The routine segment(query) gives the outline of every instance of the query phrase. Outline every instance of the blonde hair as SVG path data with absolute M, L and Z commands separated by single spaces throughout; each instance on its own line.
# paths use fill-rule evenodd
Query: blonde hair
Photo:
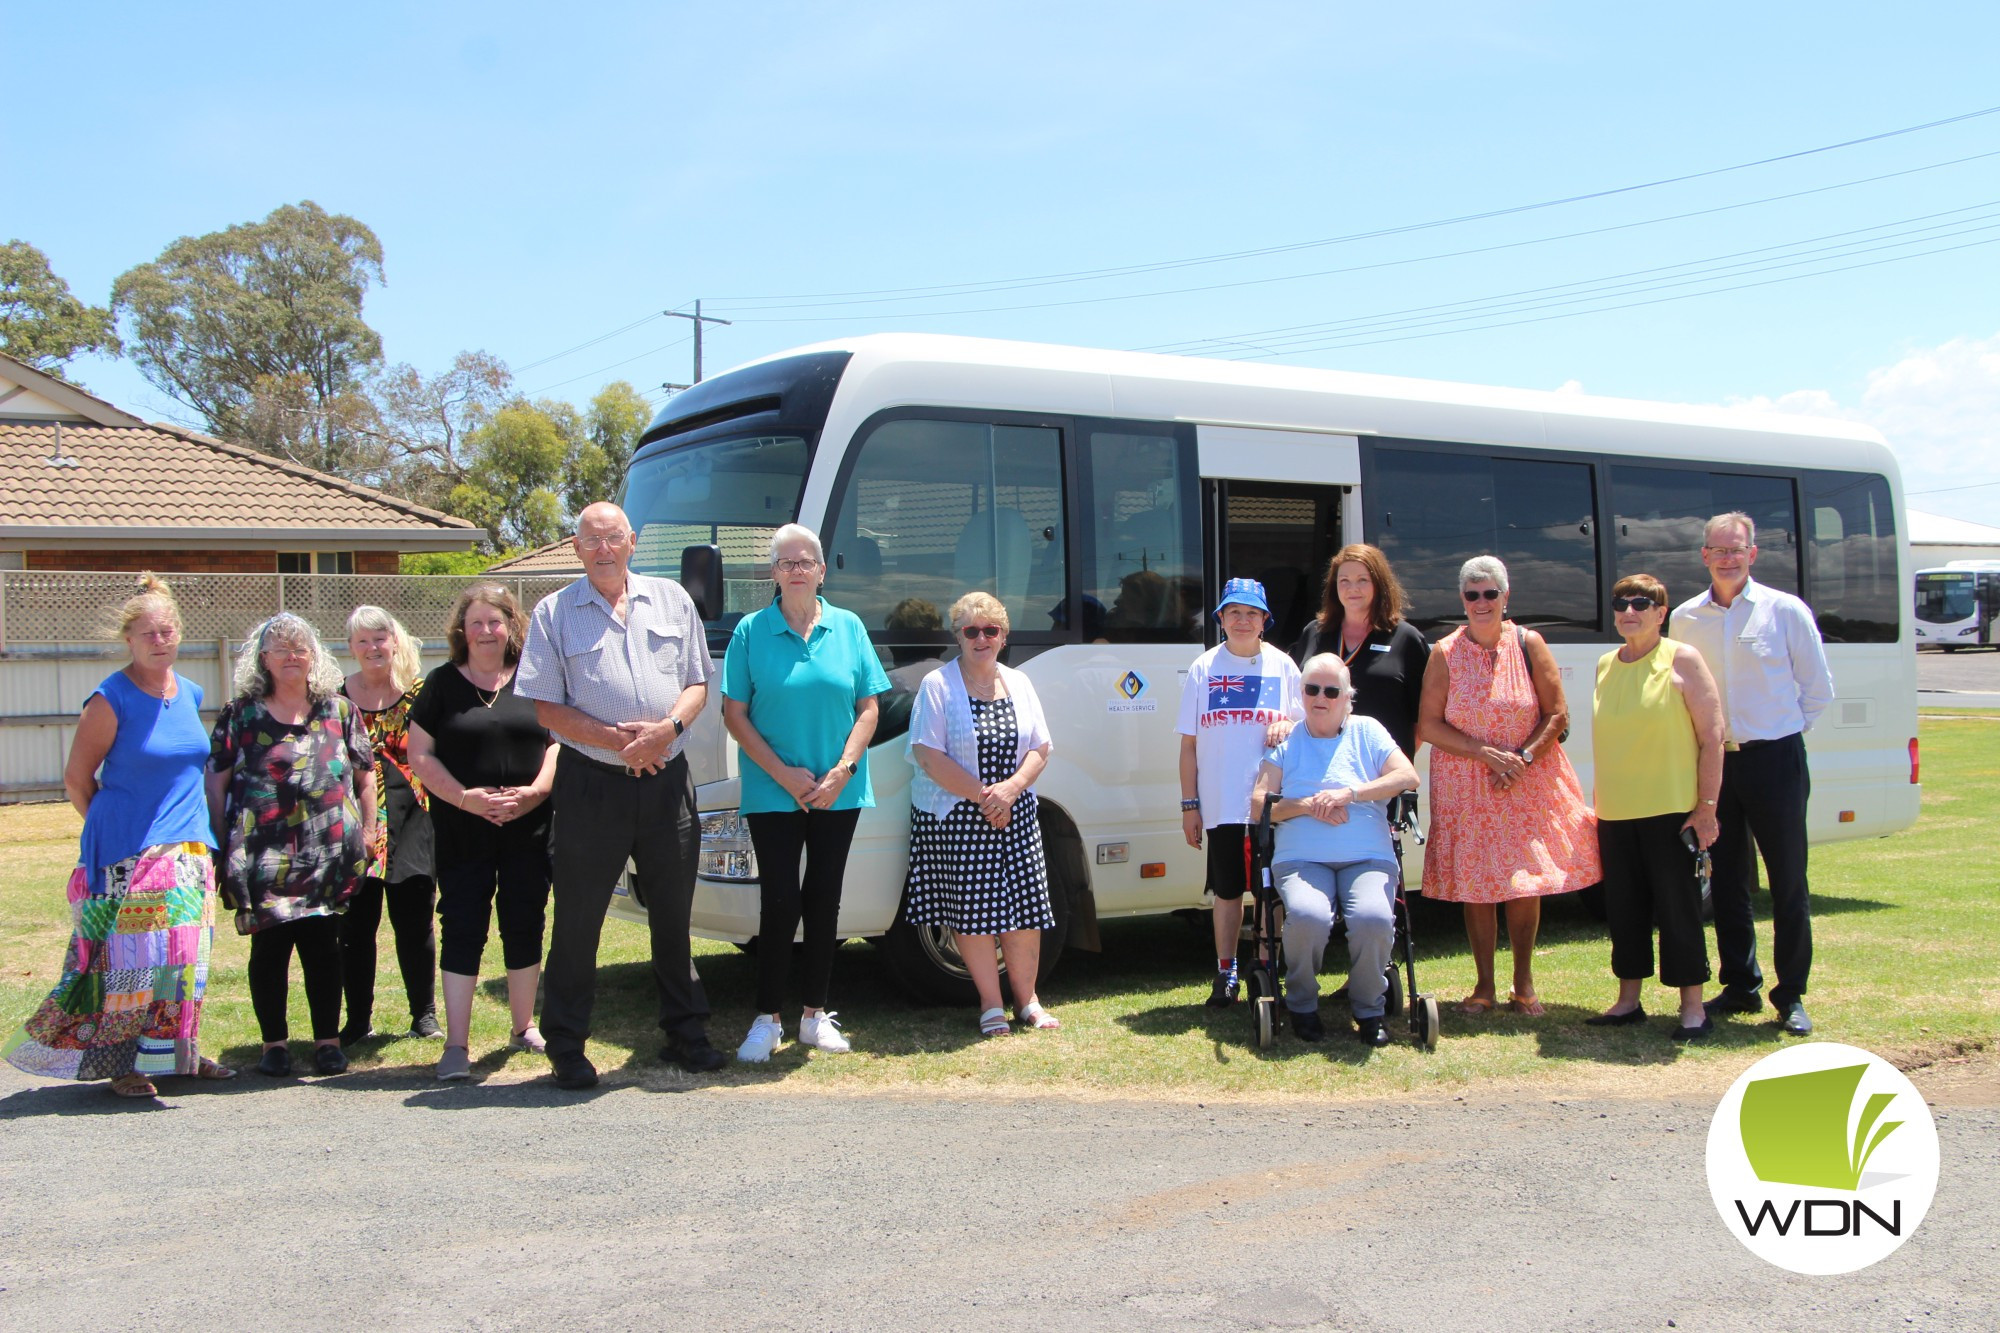
M 315 704 L 339 693 L 344 680 L 337 663 L 309 623 L 293 613 L 280 612 L 257 625 L 239 648 L 235 658 L 232 682 L 232 696 L 237 699 L 260 699 L 272 693 L 274 681 L 262 661 L 262 653 L 275 642 L 305 647 L 310 654 L 311 666 L 308 677 L 308 696 Z
M 184 635 L 185 627 L 178 604 L 167 582 L 153 571 L 143 571 L 137 576 L 135 590 L 115 614 L 115 633 L 122 638 L 138 618 L 149 613 L 162 614 L 170 620 L 177 635 Z
M 991 594 L 980 589 L 966 594 L 952 605 L 949 616 L 952 628 L 955 632 L 969 619 L 976 617 L 997 623 L 1004 629 L 1011 629 L 1008 613 L 1003 603 Z
M 422 675 L 420 645 L 391 613 L 378 606 L 364 604 L 356 607 L 347 620 L 347 635 L 350 642 L 359 631 L 388 631 L 393 639 L 390 668 L 392 683 L 399 694 L 407 694 Z

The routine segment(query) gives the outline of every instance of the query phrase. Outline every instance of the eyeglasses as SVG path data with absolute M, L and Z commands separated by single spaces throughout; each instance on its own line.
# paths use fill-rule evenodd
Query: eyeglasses
M 1610 602 L 1611 608 L 1615 613 L 1630 611 L 1645 612 L 1661 604 L 1646 596 L 1633 596 L 1631 597 L 1613 597 Z
M 1462 597 L 1469 604 L 1480 600 L 1497 601 L 1502 594 L 1499 588 L 1487 588 L 1479 590 L 1462 590 Z
M 980 638 L 997 639 L 1006 632 L 1003 627 L 988 625 L 967 625 L 960 630 L 962 637 L 969 641 L 975 641 Z
M 1713 555 L 1726 558 L 1739 558 L 1747 556 L 1755 547 L 1733 546 L 1725 547 L 1705 546 L 1704 550 Z
M 1315 683 L 1304 683 L 1301 688 L 1306 697 L 1318 697 L 1323 695 L 1330 699 L 1336 699 L 1342 696 L 1345 691 L 1344 687 L 1335 685 L 1322 685 Z
M 618 549 L 627 541 L 631 534 L 627 533 L 614 536 L 603 536 L 577 537 L 577 543 L 585 551 L 594 552 L 605 549 Z
M 793 559 L 780 559 L 774 562 L 776 570 L 781 574 L 790 574 L 798 572 L 809 572 L 818 567 L 820 563 L 817 559 L 810 557 Z

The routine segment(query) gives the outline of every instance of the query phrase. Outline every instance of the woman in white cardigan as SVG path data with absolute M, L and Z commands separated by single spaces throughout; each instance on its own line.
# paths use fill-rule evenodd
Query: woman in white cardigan
M 1007 965 L 1017 1021 L 1036 1030 L 1060 1026 L 1036 998 L 1041 931 L 1053 927 L 1033 784 L 1046 766 L 1053 745 L 1035 691 L 1023 673 L 999 664 L 1010 624 L 1004 604 L 985 592 L 962 596 L 949 613 L 961 655 L 921 681 L 910 724 L 909 741 L 913 764 L 910 863 L 905 909 L 910 922 L 940 924 L 951 930 L 979 994 L 981 1035 L 1001 1037 L 1012 1030 L 1001 1002 L 997 949 Z

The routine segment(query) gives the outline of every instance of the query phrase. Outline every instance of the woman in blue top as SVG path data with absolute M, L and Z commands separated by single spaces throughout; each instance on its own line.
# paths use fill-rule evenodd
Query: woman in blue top
M 1354 694 L 1349 671 L 1338 655 L 1323 653 L 1307 659 L 1302 672 L 1305 718 L 1263 761 L 1251 808 L 1261 811 L 1266 794 L 1282 794 L 1271 810 L 1277 828 L 1272 870 L 1286 909 L 1283 939 L 1287 968 L 1284 998 L 1295 1034 L 1307 1042 L 1324 1039 L 1324 1027 L 1319 1017 L 1317 973 L 1336 912 L 1345 920 L 1351 968 L 1347 990 L 1360 1042 L 1373 1047 L 1388 1044 L 1383 1020 L 1387 970 L 1394 941 L 1393 888 L 1398 871 L 1383 801 L 1419 785 L 1414 768 L 1380 721 L 1353 713 Z
M 213 933 L 215 878 L 209 849 L 214 846 L 202 784 L 209 739 L 200 718 L 201 689 L 174 670 L 183 625 L 167 583 L 147 572 L 119 613 L 119 629 L 132 658 L 126 667 L 106 678 L 85 702 L 65 771 L 66 794 L 84 818 L 80 859 L 67 888 L 75 926 L 58 985 L 0 1050 L 10 1062 L 27 1073 L 82 1080 L 109 1078 L 111 1090 L 122 1097 L 157 1096 L 151 1076 L 175 1074 L 222 1080 L 235 1072 L 199 1055 L 197 1041 Z
M 841 939 L 837 926 L 845 864 L 860 810 L 874 805 L 866 755 L 878 721 L 878 696 L 891 687 L 861 620 L 818 596 L 826 571 L 819 537 L 799 524 L 786 524 L 773 533 L 770 560 L 779 595 L 772 604 L 738 622 L 724 658 L 722 687 L 724 724 L 741 748 L 739 808 L 748 823 L 760 875 L 758 1015 L 736 1055 L 740 1061 L 765 1062 L 784 1037 L 780 1014 L 794 940 L 803 913 L 805 960 L 799 1042 L 835 1054 L 851 1049 L 826 1004 L 834 955 Z

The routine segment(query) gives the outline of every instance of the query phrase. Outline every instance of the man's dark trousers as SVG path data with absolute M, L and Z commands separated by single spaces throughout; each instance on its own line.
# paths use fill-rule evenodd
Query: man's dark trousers
M 630 857 L 649 919 L 653 973 L 659 997 L 659 1025 L 672 1041 L 704 1036 L 710 1007 L 691 963 L 689 925 L 698 847 L 698 825 L 689 767 L 678 755 L 656 773 L 638 776 L 599 763 L 565 746 L 558 756 L 552 831 L 553 915 L 540 1024 L 551 1058 L 582 1052 L 590 1033 L 601 929 L 614 887 Z
M 1720 833 L 1712 849 L 1712 892 L 1720 981 L 1728 990 L 1746 993 L 1761 990 L 1764 978 L 1757 962 L 1751 892 L 1755 877 L 1754 857 L 1761 851 L 1772 899 L 1773 936 L 1772 955 L 1777 978 L 1769 997 L 1781 1011 L 1806 993 L 1812 954 L 1806 824 L 1810 783 L 1803 735 L 1796 734 L 1726 752 L 1717 812 Z

